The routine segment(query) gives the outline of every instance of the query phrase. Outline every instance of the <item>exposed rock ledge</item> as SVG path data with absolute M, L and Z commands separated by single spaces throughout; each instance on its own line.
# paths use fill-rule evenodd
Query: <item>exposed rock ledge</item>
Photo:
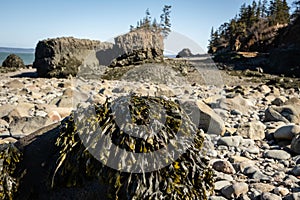
M 33 67 L 37 68 L 38 77 L 66 77 L 70 75 L 76 76 L 80 66 L 95 67 L 95 66 L 104 65 L 109 66 L 114 59 L 113 66 L 122 66 L 135 63 L 140 63 L 146 60 L 162 60 L 163 56 L 163 38 L 160 33 L 142 29 L 140 30 L 133 31 L 115 38 L 115 44 L 106 42 L 101 42 L 96 40 L 80 39 L 70 37 L 66 37 L 51 39 L 40 41 L 37 45 L 35 53 L 35 60 L 33 64 Z

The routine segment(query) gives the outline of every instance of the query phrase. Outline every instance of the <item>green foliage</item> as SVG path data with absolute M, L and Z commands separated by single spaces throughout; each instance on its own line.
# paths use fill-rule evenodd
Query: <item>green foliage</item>
M 165 38 L 168 36 L 171 31 L 171 19 L 170 21 L 171 6 L 167 5 L 165 5 L 162 11 L 164 12 L 160 15 L 160 23 L 157 22 L 156 18 L 152 19 L 149 9 L 147 9 L 145 13 L 145 17 L 137 22 L 137 26 L 135 27 L 131 25 L 130 26 L 130 31 L 133 31 L 137 29 L 146 29 L 154 31 L 158 31 L 162 33 Z
M 207 199 L 208 192 L 212 192 L 213 186 L 213 174 L 211 169 L 207 166 L 208 162 L 202 154 L 201 149 L 204 138 L 200 132 L 190 120 L 185 112 L 180 107 L 177 103 L 158 97 L 146 97 L 132 96 L 130 97 L 121 97 L 115 101 L 119 103 L 125 100 L 129 99 L 129 108 L 131 119 L 124 126 L 135 124 L 140 125 L 145 125 L 149 123 L 149 105 L 156 105 L 158 109 L 150 109 L 156 123 L 163 126 L 160 130 L 154 134 L 152 129 L 148 129 L 150 135 L 146 138 L 135 137 L 122 131 L 116 122 L 114 115 L 111 109 L 113 103 L 108 101 L 101 105 L 93 105 L 86 109 L 79 109 L 74 113 L 62 124 L 60 135 L 57 141 L 60 151 L 60 156 L 57 162 L 57 167 L 54 173 L 52 181 L 52 185 L 57 187 L 66 186 L 70 187 L 75 186 L 80 186 L 85 179 L 94 179 L 99 180 L 101 184 L 109 186 L 108 199 Z M 118 151 L 102 153 L 97 153 L 101 158 L 101 162 L 95 159 L 88 151 L 80 139 L 82 136 L 95 139 L 89 139 L 89 147 L 93 148 L 103 148 L 104 144 L 99 145 L 98 141 L 104 136 L 109 136 L 112 143 L 128 152 L 143 153 L 148 153 L 162 148 L 169 144 L 173 145 L 170 140 L 176 137 L 176 133 L 180 132 L 188 135 L 191 131 L 195 133 L 194 141 L 184 154 L 183 154 L 176 160 L 170 160 L 165 162 L 171 163 L 163 168 L 152 172 L 138 173 L 131 173 L 121 172 L 106 166 L 102 162 L 120 153 Z M 122 163 L 137 162 L 129 156 L 123 156 L 119 162 Z M 118 109 L 121 115 L 126 110 L 124 106 Z M 82 119 L 78 121 L 75 120 L 77 115 Z M 97 133 L 97 127 L 100 127 L 102 131 Z M 165 117 L 160 113 L 163 109 L 165 113 Z M 134 163 L 140 166 L 141 163 Z M 163 116 L 166 120 L 162 120 Z M 161 120 L 165 123 L 161 124 Z
M 246 51 L 250 51 L 252 43 L 256 43 L 256 47 L 258 50 L 260 45 L 264 45 L 264 40 L 266 37 L 262 36 L 267 33 L 264 33 L 274 26 L 284 24 L 288 24 L 290 20 L 289 9 L 288 5 L 286 0 L 276 0 L 268 2 L 267 0 L 259 1 L 254 0 L 251 5 L 242 4 L 242 5 L 237 16 L 229 21 L 229 23 L 225 22 L 212 34 L 209 43 L 209 52 L 212 53 L 216 52 L 217 50 L 224 49 L 228 51 L 236 51 L 240 49 Z
M 0 198 L 1 200 L 5 200 L 7 199 L 12 200 L 14 196 L 14 194 L 17 190 L 18 186 L 18 182 L 14 175 L 16 168 L 18 162 L 19 164 L 21 156 L 21 152 L 12 144 L 3 144 L 1 145 L 0 146 Z

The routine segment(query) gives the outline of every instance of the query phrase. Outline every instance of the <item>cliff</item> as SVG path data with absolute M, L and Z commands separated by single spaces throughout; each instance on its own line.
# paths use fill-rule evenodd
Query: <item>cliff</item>
M 66 77 L 70 75 L 75 76 L 78 72 L 80 66 L 95 67 L 93 66 L 105 65 L 107 66 L 111 64 L 117 66 L 121 66 L 133 64 L 138 64 L 146 61 L 147 60 L 155 61 L 162 60 L 164 47 L 163 42 L 163 36 L 157 32 L 153 32 L 149 30 L 139 29 L 117 37 L 115 39 L 115 44 L 93 40 L 83 39 L 79 39 L 71 37 L 66 37 L 43 40 L 38 43 L 35 52 L 35 60 L 33 64 L 33 67 L 37 68 L 38 77 Z

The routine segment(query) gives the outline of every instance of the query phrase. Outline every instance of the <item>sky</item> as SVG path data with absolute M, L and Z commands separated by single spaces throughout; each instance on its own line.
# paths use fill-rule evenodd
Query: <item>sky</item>
M 149 8 L 152 18 L 156 17 L 158 21 L 164 5 L 171 5 L 171 28 L 173 33 L 167 43 L 166 48 L 171 52 L 177 51 L 183 47 L 192 46 L 193 53 L 200 53 L 201 49 L 206 52 L 210 33 L 212 27 L 217 27 L 232 18 L 238 13 L 240 6 L 244 3 L 250 4 L 253 0 L 71 0 L 53 0 L 49 1 L 37 0 L 2 0 L 0 8 L 0 46 L 5 47 L 34 48 L 39 40 L 65 36 L 72 36 L 78 38 L 82 38 L 93 39 L 103 41 L 109 41 L 114 37 L 128 32 L 130 25 L 134 25 L 145 16 L 146 9 Z M 294 0 L 287 0 L 290 3 Z

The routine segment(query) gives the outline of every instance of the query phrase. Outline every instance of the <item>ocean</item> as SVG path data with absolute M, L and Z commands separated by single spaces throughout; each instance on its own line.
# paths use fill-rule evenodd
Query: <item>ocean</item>
M 15 54 L 19 56 L 23 61 L 25 65 L 32 64 L 34 60 L 34 49 L 15 48 L 4 47 L 0 47 L 0 66 L 1 66 L 4 60 L 5 60 L 7 56 L 11 54 Z

